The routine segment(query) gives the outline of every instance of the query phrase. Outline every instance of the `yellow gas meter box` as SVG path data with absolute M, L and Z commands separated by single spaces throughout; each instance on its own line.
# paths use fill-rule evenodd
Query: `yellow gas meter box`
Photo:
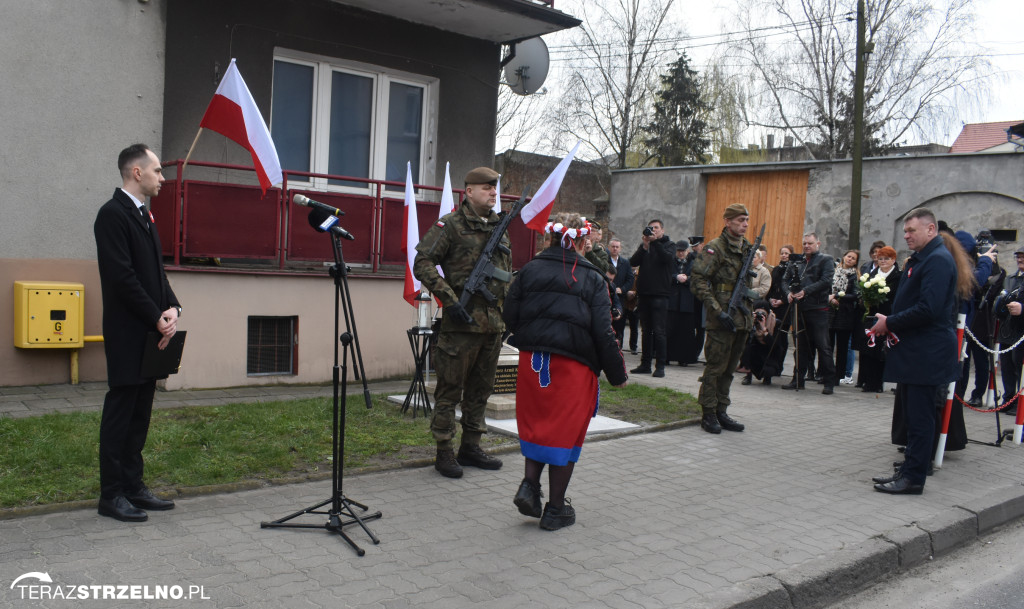
M 80 348 L 84 346 L 83 334 L 84 314 L 84 284 L 77 283 L 27 281 L 15 281 L 14 286 L 14 346 L 20 348 Z

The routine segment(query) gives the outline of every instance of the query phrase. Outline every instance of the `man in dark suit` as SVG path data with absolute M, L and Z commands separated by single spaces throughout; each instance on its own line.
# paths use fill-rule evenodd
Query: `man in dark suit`
M 904 223 L 904 237 L 908 246 L 914 253 L 907 262 L 889 316 L 877 314 L 878 322 L 870 329 L 880 341 L 889 333 L 892 345 L 887 356 L 884 377 L 886 381 L 897 382 L 898 397 L 904 406 L 907 435 L 904 464 L 894 476 L 873 478 L 876 491 L 894 494 L 922 494 L 930 461 L 936 420 L 936 403 L 939 392 L 960 376 L 955 328 L 959 302 L 956 296 L 957 269 L 951 254 L 939 236 L 935 215 L 927 208 L 916 208 L 908 214 Z
M 155 388 L 156 378 L 142 378 L 141 365 L 148 332 L 156 331 L 162 336 L 157 347 L 164 349 L 174 334 L 181 309 L 164 272 L 159 238 L 150 213 L 144 204 L 145 198 L 157 195 L 161 187 L 162 169 L 158 157 L 144 144 L 135 144 L 120 152 L 117 164 L 124 183 L 99 210 L 94 226 L 103 305 L 103 330 L 109 390 L 105 397 L 100 430 L 100 499 L 97 513 L 123 521 L 140 522 L 149 518 L 144 510 L 166 510 L 174 508 L 174 503 L 154 496 L 144 484 L 142 450 L 146 442 Z
M 615 278 L 611 284 L 624 306 L 628 290 L 632 289 L 634 281 L 634 274 L 628 259 L 621 257 L 621 241 L 617 239 L 611 239 L 608 250 L 611 266 L 615 273 Z M 611 322 L 621 349 L 623 345 L 624 333 L 626 321 L 626 315 L 623 315 Z

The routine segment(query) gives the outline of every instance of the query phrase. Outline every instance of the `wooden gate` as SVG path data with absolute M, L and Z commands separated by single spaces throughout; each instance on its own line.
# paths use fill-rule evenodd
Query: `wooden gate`
M 801 245 L 803 233 L 809 170 L 793 170 L 787 171 L 731 173 L 709 175 L 707 183 L 704 234 L 706 241 L 719 235 L 724 224 L 722 215 L 726 207 L 734 203 L 743 203 L 750 212 L 750 225 L 746 236 L 751 243 L 756 237 L 762 223 L 767 223 L 763 242 L 768 249 L 768 264 L 777 264 L 779 260 L 778 251 L 782 245 L 793 245 L 797 253 L 803 252 Z

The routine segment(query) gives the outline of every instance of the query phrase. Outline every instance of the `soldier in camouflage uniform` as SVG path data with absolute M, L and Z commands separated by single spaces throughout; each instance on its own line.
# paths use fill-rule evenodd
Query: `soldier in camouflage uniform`
M 591 233 L 585 247 L 585 258 L 599 269 L 606 276 L 611 265 L 608 252 L 601 243 L 602 237 L 602 229 L 600 224 L 595 221 L 590 221 Z
M 726 208 L 724 215 L 725 225 L 720 236 L 705 244 L 692 268 L 691 281 L 693 292 L 703 302 L 706 312 L 705 370 L 702 376 L 698 399 L 703 411 L 701 426 L 706 432 L 719 434 L 723 428 L 732 431 L 744 431 L 744 426 L 730 417 L 726 412 L 730 403 L 729 392 L 734 373 L 748 339 L 748 335 L 753 326 L 752 316 L 737 310 L 729 315 L 728 305 L 746 253 L 752 246 L 744 237 L 749 221 L 749 213 L 743 204 L 733 204 Z M 744 303 L 748 310 L 752 309 L 752 297 L 744 297 Z M 746 288 L 750 288 L 750 278 L 741 278 Z
M 500 469 L 502 462 L 484 452 L 479 445 L 482 434 L 486 432 L 484 413 L 487 401 L 492 392 L 504 325 L 502 318 L 502 306 L 509 284 L 492 278 L 486 287 L 498 300 L 490 306 L 482 295 L 474 295 L 464 309 L 459 302 L 465 283 L 499 219 L 494 210 L 498 174 L 490 168 L 480 167 L 469 172 L 465 178 L 466 198 L 456 210 L 440 218 L 417 245 L 413 271 L 415 275 L 443 304 L 443 315 L 434 358 L 437 380 L 431 431 L 437 443 L 436 469 L 446 477 L 457 478 L 462 476 L 462 466 L 473 466 L 493 470 Z M 457 457 L 453 449 L 456 404 L 461 408 L 462 439 Z M 497 268 L 511 272 L 511 255 L 497 251 L 491 260 Z M 511 243 L 506 233 L 500 242 L 507 248 Z M 443 277 L 436 271 L 437 264 L 444 271 Z

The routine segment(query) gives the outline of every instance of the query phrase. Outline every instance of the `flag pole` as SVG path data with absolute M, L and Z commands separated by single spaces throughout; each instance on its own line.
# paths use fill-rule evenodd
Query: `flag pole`
M 194 149 L 203 130 L 203 127 L 200 127 L 188 152 L 183 163 L 181 171 L 182 175 L 178 177 L 180 178 L 183 176 L 185 168 L 187 165 L 191 155 Z

